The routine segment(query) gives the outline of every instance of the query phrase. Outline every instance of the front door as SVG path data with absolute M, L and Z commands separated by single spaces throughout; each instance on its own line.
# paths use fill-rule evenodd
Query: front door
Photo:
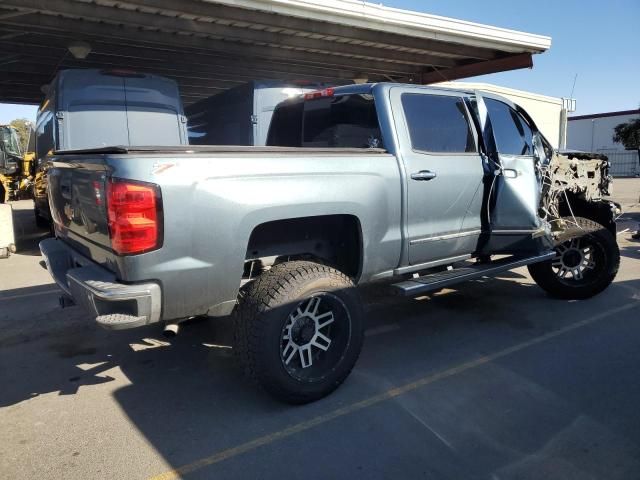
M 540 175 L 537 168 L 538 155 L 544 154 L 535 147 L 536 130 L 534 125 L 518 111 L 518 107 L 504 99 L 486 94 L 478 94 L 478 99 L 480 114 L 491 156 L 498 164 L 490 189 L 491 194 L 487 200 L 487 216 L 490 220 L 489 229 L 489 244 L 484 247 L 494 251 L 506 250 L 510 251 L 536 249 L 535 234 L 540 230 L 542 223 L 539 217 L 540 194 L 541 190 Z
M 412 266 L 443 259 L 452 258 L 474 252 L 481 232 L 481 220 L 483 165 L 478 149 L 478 142 L 464 98 L 458 93 L 420 87 L 413 88 L 393 87 L 390 92 L 399 145 L 399 150 L 406 171 L 407 204 L 408 262 Z

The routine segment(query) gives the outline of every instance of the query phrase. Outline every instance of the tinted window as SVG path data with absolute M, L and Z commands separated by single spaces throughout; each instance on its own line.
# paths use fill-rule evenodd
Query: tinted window
M 468 121 L 464 104 L 462 99 L 458 97 L 421 94 L 403 94 L 401 98 L 413 149 L 430 152 L 455 153 L 476 152 L 475 140 Z
M 492 99 L 485 99 L 485 102 L 493 130 L 497 148 L 500 153 L 511 155 L 533 155 L 532 131 L 523 118 L 514 110 L 506 104 L 500 101 Z
M 381 147 L 381 136 L 373 98 L 369 95 L 348 95 L 344 96 L 330 97 L 306 101 L 304 110 L 302 146 L 317 147 L 347 147 L 358 148 Z
M 38 114 L 38 119 L 36 129 L 36 142 L 37 160 L 39 164 L 49 151 L 57 149 L 55 144 L 54 131 L 54 116 L 50 110 L 44 110 Z
M 267 138 L 267 145 L 274 146 L 297 147 L 301 146 L 301 140 L 302 120 L 304 103 L 300 101 L 289 102 L 285 101 L 277 106 L 272 117 Z
M 383 144 L 373 97 L 364 95 L 344 95 L 332 97 L 326 97 L 303 101 L 286 102 L 279 105 L 274 112 L 269 132 L 267 144 L 274 146 L 294 146 L 328 148 L 383 148 Z
M 0 140 L 1 142 L 0 149 L 8 154 L 11 154 L 16 156 L 20 156 L 21 154 L 18 138 L 16 130 L 7 126 L 0 126 Z

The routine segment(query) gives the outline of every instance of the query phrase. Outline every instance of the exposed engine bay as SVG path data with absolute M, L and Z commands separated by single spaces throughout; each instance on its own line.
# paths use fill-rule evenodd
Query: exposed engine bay
M 586 217 L 598 222 L 609 229 L 615 234 L 615 218 L 620 212 L 620 206 L 604 198 L 611 194 L 612 179 L 609 173 L 609 161 L 605 155 L 577 152 L 566 153 L 554 153 L 549 163 L 540 167 L 542 182 L 542 192 L 539 213 L 540 218 L 550 223 L 552 233 L 559 233 L 567 228 L 566 222 L 567 217 Z

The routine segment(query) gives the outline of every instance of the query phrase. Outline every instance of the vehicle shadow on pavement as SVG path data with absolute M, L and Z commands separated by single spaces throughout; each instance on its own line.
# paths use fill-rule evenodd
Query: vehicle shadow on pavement
M 474 282 L 420 300 L 384 297 L 367 298 L 368 332 L 388 332 L 367 337 L 361 359 L 344 386 L 328 398 L 307 406 L 293 407 L 278 403 L 240 378 L 227 348 L 199 348 L 196 344 L 224 344 L 228 325 L 201 323 L 173 343 L 176 353 L 164 356 L 161 348 L 151 349 L 143 364 L 126 363 L 121 367 L 133 385 L 116 391 L 115 398 L 134 424 L 174 468 L 212 455 L 373 397 L 381 393 L 549 333 L 581 319 L 637 299 L 640 280 L 613 285 L 607 295 L 582 302 L 568 302 L 549 299 L 535 285 L 510 278 Z M 395 464 L 400 478 L 413 478 L 423 469 L 439 467 L 446 478 L 467 478 L 499 471 L 543 473 L 551 460 L 565 471 L 575 473 L 585 465 L 595 473 L 615 461 L 620 473 L 636 472 L 639 451 L 610 426 L 620 426 L 608 414 L 576 396 L 563 384 L 573 376 L 553 381 L 543 388 L 552 367 L 546 353 L 537 358 L 513 363 L 506 358 L 487 364 L 479 377 L 470 371 L 397 398 L 317 428 L 314 432 L 222 463 L 192 476 L 196 478 L 241 477 L 247 464 L 269 465 L 269 477 L 284 478 L 313 461 L 326 466 L 339 457 L 343 470 L 330 471 L 330 478 L 350 478 L 360 473 L 355 468 L 372 462 L 371 456 L 389 461 L 384 469 Z M 593 435 L 610 444 L 600 455 L 596 446 L 586 445 L 583 436 Z M 588 373 L 577 390 L 591 391 Z M 634 412 L 630 398 L 623 403 L 628 415 Z M 327 471 L 321 469 L 309 478 L 327 478 Z M 442 431 L 456 443 L 438 439 Z M 627 478 L 612 470 L 608 478 Z M 640 391 L 634 389 L 630 394 L 640 402 Z M 595 402 L 607 404 L 606 392 Z M 375 433 L 392 436 L 382 442 Z M 390 476 L 382 470 L 370 477 Z M 318 460 L 316 451 L 326 448 Z M 295 458 L 292 465 L 285 460 Z
M 360 361 L 344 386 L 328 398 L 307 406 L 293 407 L 276 402 L 241 378 L 232 358 L 230 319 L 196 321 L 184 326 L 178 338 L 164 340 L 157 326 L 111 333 L 94 327 L 76 306 L 65 310 L 64 325 L 46 336 L 32 336 L 21 343 L 0 341 L 0 365 L 5 387 L 0 394 L 0 406 L 13 405 L 46 393 L 80 396 L 97 385 L 115 382 L 114 398 L 131 423 L 170 465 L 177 467 L 357 403 L 392 389 L 548 334 L 587 317 L 639 300 L 640 280 L 617 282 L 604 294 L 584 302 L 551 300 L 524 276 L 516 272 L 494 280 L 481 280 L 417 299 L 378 296 L 375 289 L 365 291 L 368 334 Z M 328 466 L 335 458 L 343 468 L 329 478 L 403 476 L 407 479 L 424 471 L 438 471 L 442 478 L 485 476 L 498 471 L 521 472 L 524 468 L 541 475 L 552 461 L 570 475 L 583 467 L 585 476 L 617 461 L 608 478 L 623 478 L 637 466 L 640 429 L 631 434 L 638 420 L 632 405 L 640 400 L 640 392 L 634 387 L 621 407 L 606 392 L 588 387 L 599 372 L 566 372 L 552 361 L 559 355 L 555 350 L 535 356 L 537 347 L 523 350 L 524 360 L 507 356 L 435 382 L 333 421 L 322 422 L 309 433 L 226 459 L 193 474 L 193 478 L 211 478 L 213 468 L 222 478 L 243 477 L 243 469 L 268 465 L 270 477 L 283 477 L 313 461 Z M 594 435 L 611 446 L 584 445 L 584 435 Z M 33 356 L 20 353 L 29 342 L 39 345 Z M 319 469 L 310 478 L 327 478 L 327 470 Z M 565 383 L 570 382 L 576 392 L 589 392 L 578 399 Z M 366 471 L 371 462 L 382 470 Z M 555 378 L 557 370 L 567 376 Z
M 620 247 L 620 253 L 622 257 L 626 257 L 636 259 L 640 259 L 640 239 L 635 241 L 631 241 L 635 243 L 635 246 L 633 243 Z

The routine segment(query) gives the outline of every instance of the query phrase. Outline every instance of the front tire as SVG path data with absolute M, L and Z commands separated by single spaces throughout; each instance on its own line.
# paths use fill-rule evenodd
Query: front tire
M 568 224 L 574 224 L 561 235 L 555 248 L 556 257 L 551 260 L 534 264 L 528 266 L 529 272 L 536 283 L 553 297 L 564 299 L 585 299 L 596 295 L 608 287 L 614 279 L 618 271 L 620 262 L 620 252 L 615 238 L 610 231 L 603 226 L 589 219 L 578 217 L 574 220 L 572 217 L 564 219 Z
M 363 316 L 360 301 L 352 280 L 341 272 L 328 266 L 308 261 L 292 261 L 276 265 L 248 285 L 241 293 L 234 314 L 235 336 L 235 349 L 246 374 L 276 398 L 288 403 L 303 404 L 317 400 L 334 391 L 349 375 L 360 353 L 364 336 Z

